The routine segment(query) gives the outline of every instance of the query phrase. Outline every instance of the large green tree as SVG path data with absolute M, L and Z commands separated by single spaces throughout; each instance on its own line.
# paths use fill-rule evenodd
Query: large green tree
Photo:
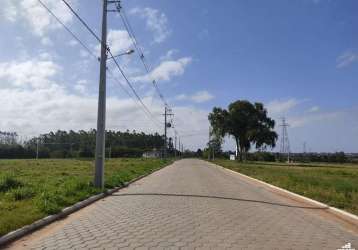
M 255 146 L 258 150 L 267 147 L 274 147 L 277 139 L 277 133 L 273 130 L 276 122 L 267 115 L 267 111 L 262 103 L 251 103 L 245 100 L 239 100 L 229 105 L 227 110 L 222 108 L 214 107 L 212 112 L 209 114 L 208 118 L 215 134 L 223 137 L 226 135 L 230 135 L 234 137 L 239 152 L 240 160 L 242 161 L 244 157 L 251 147 L 251 146 Z

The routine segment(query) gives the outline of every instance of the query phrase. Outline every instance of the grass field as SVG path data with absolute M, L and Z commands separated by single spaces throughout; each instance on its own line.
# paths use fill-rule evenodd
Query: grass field
M 85 199 L 92 195 L 101 192 L 101 190 L 94 188 L 91 184 L 93 177 L 93 162 L 89 160 L 67 160 L 63 159 L 49 160 L 0 160 L 0 236 L 46 216 L 58 212 L 63 208 Z M 149 172 L 169 164 L 171 161 L 163 161 L 159 159 L 138 159 L 114 159 L 106 161 L 105 170 L 105 188 L 111 188 L 116 186 L 120 186 L 124 183 Z
M 350 212 L 354 214 L 358 215 L 358 165 L 336 164 L 314 164 L 310 163 L 289 165 L 282 163 L 253 162 L 241 163 L 235 161 L 223 160 L 216 160 L 215 163 L 222 166 L 266 182 L 293 192 Z

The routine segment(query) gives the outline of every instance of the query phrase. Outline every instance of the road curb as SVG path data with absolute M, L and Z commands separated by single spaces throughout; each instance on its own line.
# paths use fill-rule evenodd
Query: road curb
M 65 208 L 60 212 L 56 214 L 47 216 L 47 217 L 40 219 L 29 225 L 24 226 L 1 237 L 0 238 L 0 249 L 6 245 L 30 233 L 34 232 L 34 231 L 50 224 L 53 222 L 63 218 L 85 207 L 122 189 L 127 187 L 131 184 L 160 170 L 164 168 L 173 164 L 172 163 L 163 167 L 153 170 L 146 174 L 138 177 L 128 182 L 124 182 L 123 186 L 112 188 L 114 189 L 107 190 L 99 194 L 90 197 L 82 201 L 78 202 L 71 206 Z
M 237 174 L 252 181 L 253 181 L 268 187 L 272 189 L 285 194 L 289 196 L 293 199 L 297 201 L 301 201 L 315 205 L 317 205 L 321 207 L 326 209 L 326 211 L 332 213 L 332 214 L 348 223 L 354 225 L 352 226 L 358 227 L 358 216 L 355 215 L 337 208 L 333 207 L 323 203 L 306 197 L 292 192 L 265 182 L 246 175 L 235 171 L 210 162 L 209 163 L 216 167 L 218 167 L 235 174 Z

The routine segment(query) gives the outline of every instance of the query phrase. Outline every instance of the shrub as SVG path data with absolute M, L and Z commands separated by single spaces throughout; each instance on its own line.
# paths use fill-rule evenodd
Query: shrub
M 0 178 L 0 192 L 5 192 L 11 189 L 12 189 L 24 186 L 23 185 L 23 184 L 14 177 L 10 175 L 5 175 Z

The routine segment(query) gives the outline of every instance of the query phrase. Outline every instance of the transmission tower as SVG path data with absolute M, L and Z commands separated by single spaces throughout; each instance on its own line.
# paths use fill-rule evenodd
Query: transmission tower
M 286 120 L 283 116 L 282 120 L 282 124 L 281 122 L 280 127 L 282 127 L 281 137 L 280 144 L 280 152 L 281 156 L 283 156 L 287 155 L 287 161 L 290 162 L 290 148 L 289 139 L 288 135 L 287 128 L 289 125 L 286 121 Z

